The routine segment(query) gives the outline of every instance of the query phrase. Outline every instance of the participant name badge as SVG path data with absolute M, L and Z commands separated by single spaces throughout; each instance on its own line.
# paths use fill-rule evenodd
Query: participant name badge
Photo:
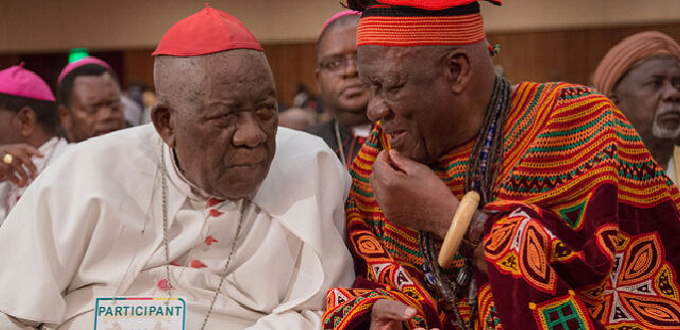
M 158 298 L 136 297 L 117 297 L 115 298 L 96 298 L 95 309 L 95 330 L 185 330 L 186 305 L 184 299 L 180 298 Z

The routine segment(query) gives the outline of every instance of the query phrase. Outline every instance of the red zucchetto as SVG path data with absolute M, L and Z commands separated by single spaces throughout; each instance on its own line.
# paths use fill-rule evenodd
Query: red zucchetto
M 222 11 L 214 9 L 207 5 L 203 10 L 179 21 L 168 30 L 162 38 L 152 55 L 191 56 L 202 55 L 236 49 L 252 49 L 262 51 L 262 48 L 251 32 L 236 18 Z

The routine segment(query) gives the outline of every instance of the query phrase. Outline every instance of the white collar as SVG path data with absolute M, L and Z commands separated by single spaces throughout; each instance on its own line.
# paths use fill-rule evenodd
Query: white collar
M 352 127 L 351 129 L 354 136 L 361 137 L 365 138 L 368 137 L 371 131 L 372 127 L 369 123 L 365 125 L 360 125 Z
M 189 181 L 181 172 L 176 162 L 175 151 L 161 140 L 164 149 L 164 155 L 169 181 L 182 193 L 192 200 L 202 200 L 207 201 L 211 196 L 194 184 Z

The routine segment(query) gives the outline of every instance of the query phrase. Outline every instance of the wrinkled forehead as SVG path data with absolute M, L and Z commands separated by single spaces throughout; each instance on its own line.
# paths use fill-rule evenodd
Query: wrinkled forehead
M 617 84 L 623 81 L 627 77 L 631 77 L 635 79 L 644 79 L 645 77 L 662 76 L 670 76 L 677 77 L 680 73 L 680 61 L 676 58 L 667 54 L 660 54 L 658 55 L 653 55 L 639 61 L 633 65 L 622 76 Z
M 332 27 L 325 31 L 323 37 L 319 42 L 318 47 L 318 56 L 321 57 L 328 55 L 341 54 L 349 51 L 354 52 L 357 50 L 356 43 L 356 32 L 357 28 L 356 24 L 352 25 L 346 24 L 345 25 Z
M 374 45 L 362 45 L 357 48 L 357 63 L 360 74 L 372 75 L 376 74 L 380 75 L 389 73 L 409 71 L 413 67 L 420 67 L 419 63 L 421 59 L 421 52 L 420 47 L 403 47 Z
M 239 49 L 198 56 L 185 57 L 169 56 L 156 56 L 154 70 L 154 79 L 159 100 L 172 102 L 175 95 L 187 95 L 192 98 L 218 91 L 223 91 L 227 88 L 233 88 L 245 84 L 257 84 L 264 88 L 274 85 L 272 71 L 264 54 L 259 51 L 247 49 Z
M 680 65 L 679 59 L 669 54 L 661 53 L 663 54 L 658 54 L 652 55 L 642 59 L 635 63 L 629 68 L 633 69 L 643 65 L 650 65 L 647 63 L 653 63 L 653 65 L 658 66 L 676 67 L 676 66 Z
M 112 99 L 120 98 L 120 88 L 118 84 L 111 76 L 108 72 L 104 72 L 101 76 L 96 76 L 82 75 L 76 77 L 73 81 L 73 87 L 71 93 L 71 98 L 86 102 L 95 102 L 103 98 L 114 98 Z

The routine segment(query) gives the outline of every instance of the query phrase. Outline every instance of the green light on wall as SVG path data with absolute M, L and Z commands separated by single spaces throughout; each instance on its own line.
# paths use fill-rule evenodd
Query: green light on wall
M 89 51 L 85 48 L 72 48 L 69 54 L 68 62 L 71 63 L 87 57 L 89 56 Z

